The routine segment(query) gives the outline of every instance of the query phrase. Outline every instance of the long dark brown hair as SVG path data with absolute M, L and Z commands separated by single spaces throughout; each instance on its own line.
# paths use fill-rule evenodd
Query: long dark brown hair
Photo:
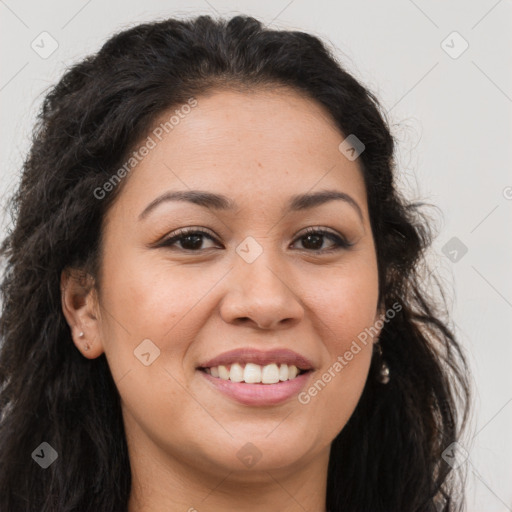
M 0 322 L 0 512 L 125 512 L 131 489 L 130 467 L 119 396 L 104 354 L 90 361 L 77 351 L 61 309 L 60 274 L 66 267 L 81 268 L 98 280 L 102 219 L 122 188 L 122 182 L 101 201 L 93 194 L 122 164 L 153 123 L 165 110 L 218 87 L 247 88 L 282 85 L 294 88 L 325 106 L 344 135 L 355 134 L 365 147 L 358 160 L 363 171 L 378 262 L 380 302 L 386 310 L 398 301 L 403 309 L 383 327 L 380 338 L 384 358 L 391 370 L 391 381 L 384 386 L 375 379 L 381 361 L 375 353 L 362 397 L 349 421 L 332 443 L 328 472 L 327 510 L 349 512 L 451 512 L 463 509 L 459 483 L 441 453 L 460 437 L 468 415 L 470 399 L 466 360 L 439 299 L 434 299 L 424 280 L 424 256 L 433 239 L 431 223 L 421 210 L 422 203 L 408 203 L 397 189 L 395 179 L 394 140 L 376 97 L 346 71 L 325 44 L 312 35 L 298 31 L 270 30 L 253 17 L 239 16 L 226 20 L 202 16 L 186 20 L 170 19 L 136 26 L 112 36 L 97 53 L 71 67 L 45 97 L 34 132 L 31 149 L 24 162 L 20 186 L 10 201 L 14 225 L 0 248 L 5 267 L 1 290 L 3 304 Z M 61 459 L 44 470 L 32 460 L 33 450 L 43 441 L 56 449 Z

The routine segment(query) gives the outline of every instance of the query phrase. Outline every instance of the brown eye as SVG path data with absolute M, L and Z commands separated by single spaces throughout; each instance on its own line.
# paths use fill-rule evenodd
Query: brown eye
M 340 236 L 333 232 L 322 229 L 309 228 L 306 232 L 296 239 L 302 241 L 303 246 L 302 250 L 319 253 L 326 253 L 351 247 L 354 244 L 347 241 L 344 237 Z M 157 247 L 164 247 L 168 248 L 194 252 L 199 252 L 203 250 L 211 249 L 212 247 L 203 248 L 204 239 L 206 238 L 216 243 L 215 238 L 207 232 L 203 230 L 195 228 L 185 228 L 180 230 L 170 237 L 161 242 Z M 326 239 L 330 240 L 332 244 L 329 248 L 323 248 Z
M 316 252 L 329 252 L 340 249 L 351 247 L 353 244 L 349 242 L 344 238 L 332 232 L 320 229 L 310 228 L 296 240 L 302 240 L 302 242 L 304 249 Z M 334 245 L 329 248 L 322 248 L 322 247 L 326 238 L 332 241 Z
M 205 231 L 192 228 L 186 228 L 181 230 L 173 236 L 163 241 L 159 246 L 162 247 L 166 247 L 175 248 L 176 244 L 179 243 L 181 247 L 177 247 L 180 249 L 198 252 L 202 249 L 202 245 L 205 237 L 215 242 L 215 239 L 210 234 Z

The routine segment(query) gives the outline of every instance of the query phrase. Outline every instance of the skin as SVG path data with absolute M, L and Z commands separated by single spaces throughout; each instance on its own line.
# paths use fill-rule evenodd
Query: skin
M 359 162 L 347 159 L 337 148 L 345 137 L 336 127 L 323 106 L 291 90 L 285 88 L 247 92 L 220 90 L 197 98 L 198 104 L 136 167 L 126 179 L 118 198 L 104 220 L 100 288 L 86 288 L 73 274 L 63 273 L 63 311 L 72 330 L 74 342 L 85 358 L 96 358 L 104 352 L 121 397 L 133 482 L 128 512 L 193 511 L 324 511 L 329 447 L 355 410 L 368 375 L 374 337 L 353 358 L 308 404 L 302 404 L 295 396 L 280 405 L 252 407 L 239 404 L 212 388 L 195 366 L 233 348 L 288 348 L 308 357 L 316 367 L 304 389 L 308 388 L 342 356 L 361 332 L 379 320 L 377 259 L 369 219 L 365 186 Z M 141 220 L 137 219 L 145 207 L 165 191 L 198 189 L 226 195 L 238 204 L 238 209 L 227 211 L 209 209 L 187 202 L 163 202 Z M 335 199 L 309 210 L 283 214 L 290 195 L 333 189 L 347 193 L 359 204 L 363 220 L 349 203 Z M 178 240 L 173 247 L 150 247 L 184 227 L 202 228 L 215 238 L 203 237 L 198 249 L 186 251 Z M 317 242 L 302 238 L 307 227 L 325 228 L 354 242 L 354 246 L 317 254 L 314 250 L 336 247 L 333 241 L 325 236 Z M 151 339 L 161 354 L 147 367 L 133 353 L 144 339 Z M 264 251 L 250 264 L 234 249 L 250 235 Z M 236 455 L 250 441 L 262 456 L 249 468 Z

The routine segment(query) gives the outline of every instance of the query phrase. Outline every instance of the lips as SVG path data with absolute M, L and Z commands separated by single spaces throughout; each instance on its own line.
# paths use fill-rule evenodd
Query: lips
M 227 366 L 236 363 L 242 364 L 253 363 L 262 366 L 268 365 L 273 363 L 280 364 L 295 365 L 299 370 L 306 371 L 315 369 L 312 362 L 304 356 L 288 349 L 275 349 L 268 351 L 264 351 L 248 348 L 242 348 L 233 350 L 226 352 L 206 361 L 202 362 L 198 365 L 198 369 L 203 369 L 221 366 Z
M 310 379 L 315 367 L 308 358 L 291 350 L 282 348 L 265 351 L 246 347 L 225 352 L 211 359 L 201 362 L 197 367 L 198 373 L 206 382 L 211 387 L 235 402 L 248 406 L 276 406 L 290 400 L 299 393 Z M 261 371 L 261 381 L 253 376 L 247 375 L 244 367 L 242 380 L 240 373 L 243 367 L 249 365 L 250 370 L 256 370 L 255 365 L 260 365 L 257 369 Z M 273 369 L 272 376 L 266 375 L 268 371 Z M 221 370 L 223 373 L 229 372 L 229 376 L 220 374 Z M 240 382 L 247 377 L 250 382 Z M 279 366 L 279 377 L 275 374 Z
M 308 371 L 291 380 L 274 384 L 254 384 L 238 382 L 233 382 L 213 377 L 203 371 L 198 371 L 199 376 L 214 390 L 219 392 L 230 400 L 235 402 L 244 406 L 257 407 L 279 406 L 288 402 L 298 395 L 311 378 L 312 372 Z

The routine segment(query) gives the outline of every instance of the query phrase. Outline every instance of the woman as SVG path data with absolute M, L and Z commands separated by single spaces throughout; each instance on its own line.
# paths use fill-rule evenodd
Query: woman
M 469 396 L 465 358 L 439 306 L 421 286 L 423 256 L 433 237 L 418 204 L 408 204 L 395 189 L 392 136 L 375 97 L 342 68 L 318 39 L 306 33 L 270 30 L 246 15 L 220 21 L 203 16 L 187 21 L 168 20 L 137 26 L 113 36 L 99 52 L 71 68 L 45 98 L 18 192 L 13 199 L 14 228 L 1 246 L 6 265 L 1 323 L 0 511 L 15 511 L 353 511 L 454 511 L 462 508 L 458 485 L 442 452 L 459 438 L 468 413 Z

